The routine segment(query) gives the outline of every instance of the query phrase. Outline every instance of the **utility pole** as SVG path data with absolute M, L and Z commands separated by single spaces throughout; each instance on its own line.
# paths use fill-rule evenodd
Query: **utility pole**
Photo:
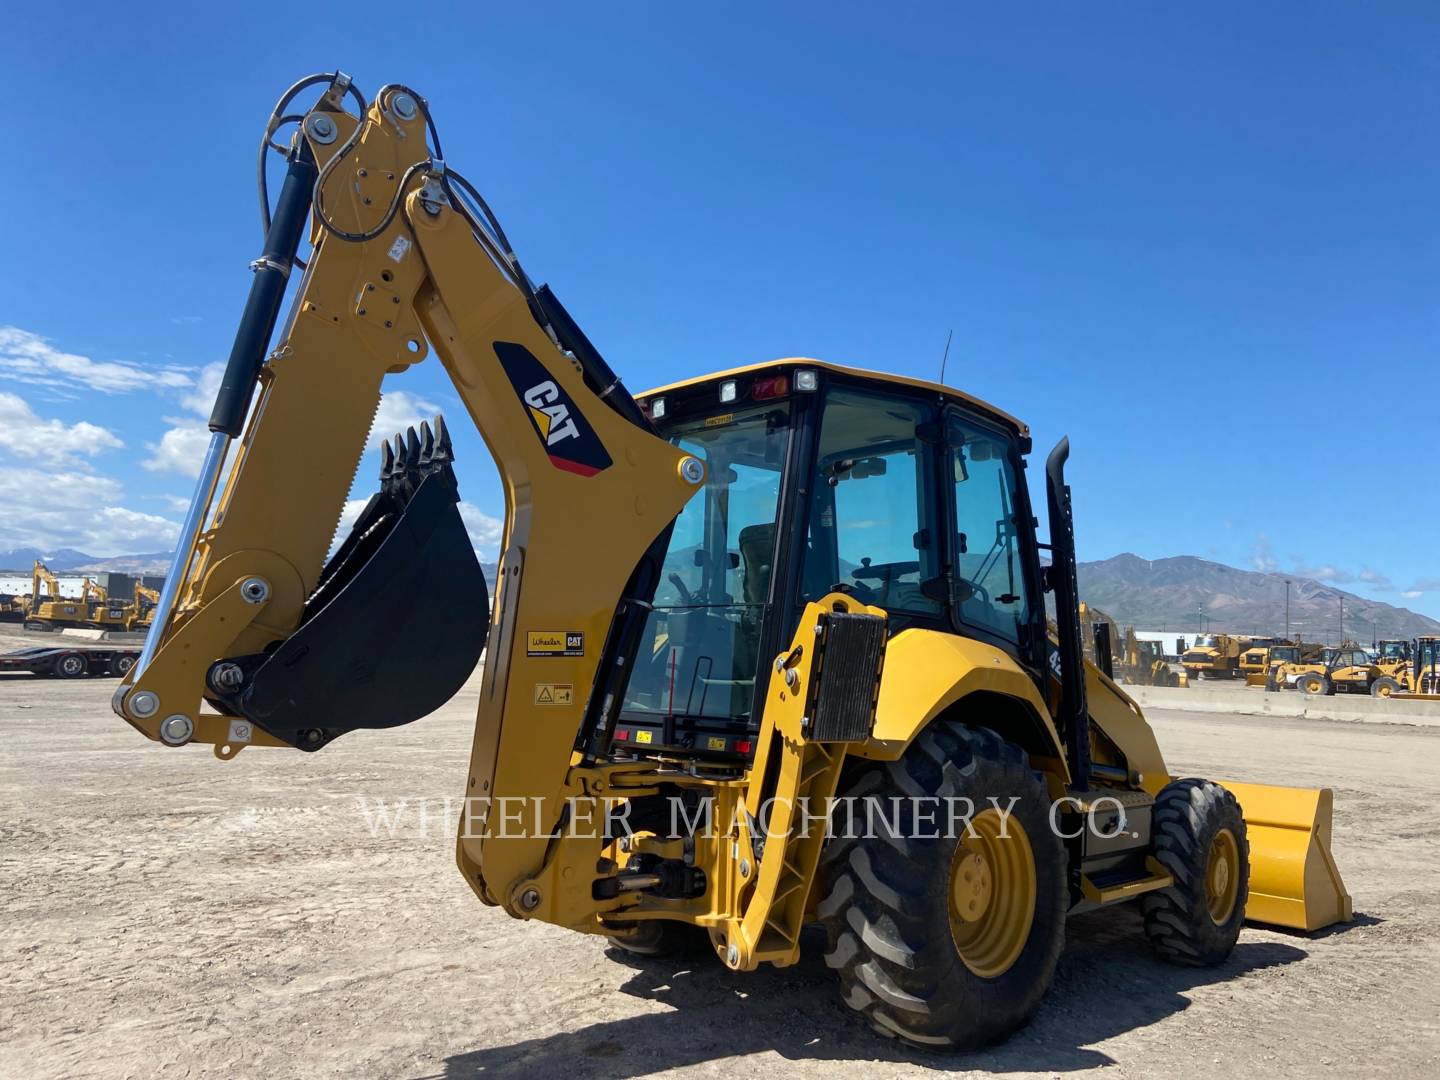
M 1285 637 L 1287 641 L 1291 640 L 1290 613 L 1290 595 L 1291 579 L 1285 579 Z
M 1345 641 L 1344 626 L 1344 608 L 1343 595 L 1339 599 L 1339 613 L 1340 617 L 1339 636 L 1339 640 L 1337 644 L 1343 646 Z

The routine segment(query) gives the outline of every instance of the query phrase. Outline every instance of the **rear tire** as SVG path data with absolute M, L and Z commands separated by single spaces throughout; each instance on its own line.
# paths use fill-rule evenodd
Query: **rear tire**
M 87 670 L 87 664 L 84 657 L 77 653 L 67 653 L 57 660 L 54 667 L 55 674 L 62 678 L 77 678 L 83 676 Z
M 1187 966 L 1213 966 L 1228 958 L 1239 936 L 1248 897 L 1249 852 L 1246 828 L 1241 809 L 1233 794 L 1219 784 L 1194 778 L 1175 781 L 1163 788 L 1154 805 L 1152 820 L 1156 859 L 1173 875 L 1173 885 L 1141 897 L 1145 934 L 1158 954 L 1169 962 Z
M 922 733 L 899 761 L 864 766 L 842 793 L 852 798 L 850 821 L 837 821 L 822 857 L 819 914 L 827 934 L 826 964 L 838 972 L 843 999 L 881 1034 L 927 1048 L 968 1049 L 1000 1041 L 1029 1020 L 1049 988 L 1063 944 L 1068 899 L 1066 850 L 1049 825 L 1049 802 L 1044 781 L 1031 767 L 1024 752 L 992 731 L 939 722 Z M 947 799 L 969 798 L 976 804 L 974 838 L 961 815 L 949 829 Z M 1013 807 L 1004 838 L 987 836 L 984 825 L 994 825 L 992 796 L 1000 807 Z M 867 829 L 866 795 L 878 813 L 898 823 L 896 839 L 880 820 Z M 914 811 L 925 806 L 939 806 L 928 820 Z
M 1329 681 L 1323 676 L 1313 673 L 1308 673 L 1299 677 L 1295 683 L 1297 689 L 1307 696 L 1327 696 L 1333 692 Z
M 122 677 L 128 674 L 135 664 L 135 658 L 129 655 L 120 657 L 115 661 L 114 668 L 115 674 Z
M 1400 690 L 1400 684 L 1395 678 L 1385 676 L 1376 679 L 1370 688 L 1370 696 L 1388 698 Z

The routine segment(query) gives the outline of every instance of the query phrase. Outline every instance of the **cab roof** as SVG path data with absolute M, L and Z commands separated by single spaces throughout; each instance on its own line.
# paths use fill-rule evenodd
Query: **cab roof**
M 873 382 L 924 390 L 969 406 L 1005 423 L 1023 437 L 1028 437 L 1030 432 L 1027 424 L 989 403 L 949 386 L 935 382 L 861 368 L 842 365 L 812 358 L 790 357 L 733 368 L 667 384 L 646 391 L 636 396 L 647 398 L 726 378 L 770 370 L 780 367 L 791 368 L 797 367 L 818 368 Z

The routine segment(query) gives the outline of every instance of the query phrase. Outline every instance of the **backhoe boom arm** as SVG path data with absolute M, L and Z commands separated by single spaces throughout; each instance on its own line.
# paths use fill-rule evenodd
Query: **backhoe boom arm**
M 646 554 L 704 479 L 701 465 L 654 435 L 639 410 L 603 364 L 548 291 L 536 295 L 498 231 L 454 192 L 463 183 L 427 150 L 428 112 L 422 99 L 404 87 L 387 87 L 358 119 L 340 108 L 349 83 L 339 75 L 301 125 L 212 420 L 212 446 L 142 660 L 114 697 L 116 712 L 149 737 L 174 745 L 208 742 L 223 759 L 252 744 L 317 749 L 346 730 L 408 722 L 444 702 L 471 673 L 488 636 L 489 647 L 467 785 L 471 796 L 541 798 L 558 814 L 583 716 L 603 718 L 616 693 L 610 670 L 626 610 L 647 602 L 655 574 L 642 568 Z M 383 377 L 422 362 L 433 348 L 498 465 L 507 506 L 491 625 L 428 603 L 437 588 L 485 588 L 458 513 L 449 439 L 443 423 L 385 447 L 381 486 L 348 539 L 326 559 L 378 406 Z M 491 902 L 506 902 L 509 885 L 540 869 L 551 819 L 536 837 L 474 842 L 466 878 Z M 307 215 L 313 250 L 278 340 L 265 356 Z M 539 702 L 538 686 L 570 686 L 563 702 Z

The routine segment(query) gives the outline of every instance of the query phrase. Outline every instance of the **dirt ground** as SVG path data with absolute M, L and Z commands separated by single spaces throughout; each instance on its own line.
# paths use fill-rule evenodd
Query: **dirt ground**
M 906 1050 L 851 1022 L 814 947 L 795 968 L 732 975 L 707 957 L 685 963 L 627 960 L 598 941 L 537 924 L 522 924 L 478 903 L 456 871 L 443 801 L 461 794 L 477 687 L 473 684 L 440 713 L 394 733 L 354 733 L 317 755 L 251 749 L 225 764 L 201 747 L 169 750 L 147 742 L 109 712 L 110 680 L 69 683 L 0 677 L 0 1075 L 17 1077 L 255 1075 L 631 1077 L 658 1075 L 910 1076 L 963 1071 L 1053 1075 L 1109 1066 L 1117 1076 L 1309 1076 L 1328 1068 L 1387 1077 L 1440 1076 L 1440 729 L 1156 711 L 1152 716 L 1173 772 L 1336 788 L 1335 854 L 1356 902 L 1352 926 L 1308 937 L 1247 927 L 1231 960 L 1217 971 L 1180 970 L 1152 959 L 1131 909 L 1076 917 L 1053 990 L 1035 1021 L 1001 1048 L 958 1058 Z M 374 816 L 380 799 L 390 809 L 393 832 Z

